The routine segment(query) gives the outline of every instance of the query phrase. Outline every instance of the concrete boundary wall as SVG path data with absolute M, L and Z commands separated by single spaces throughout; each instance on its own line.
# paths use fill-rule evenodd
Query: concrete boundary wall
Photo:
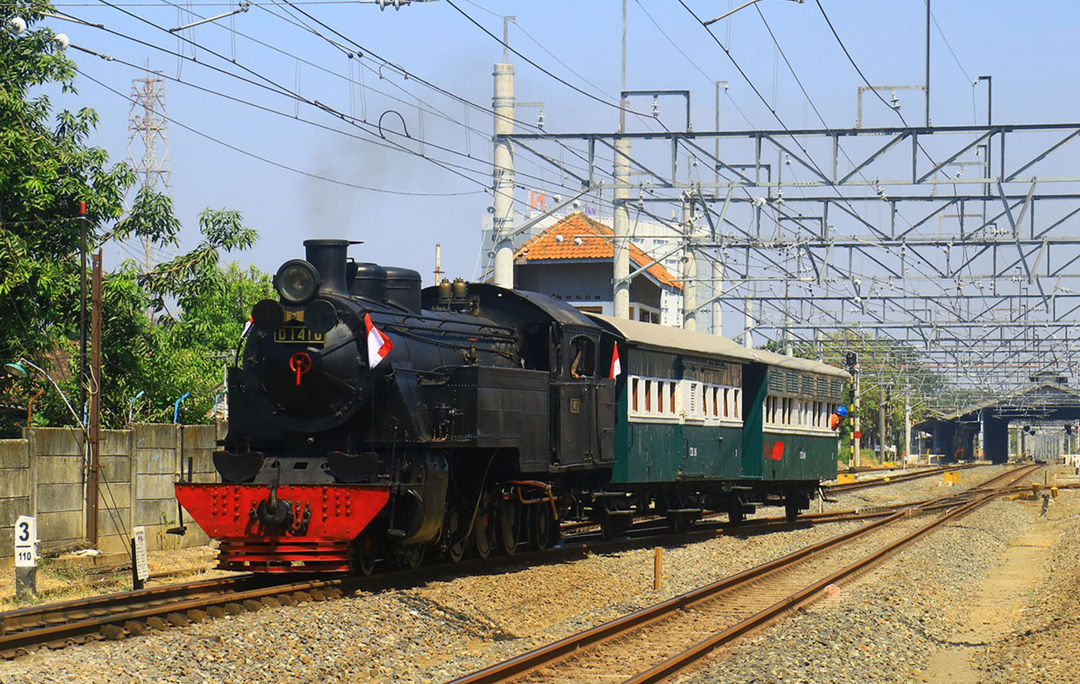
M 224 434 L 224 425 L 141 424 L 124 430 L 102 430 L 99 457 L 98 549 L 107 553 L 126 552 L 133 526 L 146 526 L 148 547 L 154 549 L 205 544 L 209 538 L 185 514 L 186 536 L 166 535 L 165 530 L 178 524 L 178 511 L 172 487 L 182 467 L 186 473 L 190 459 L 195 482 L 220 481 L 211 461 L 218 437 Z M 73 428 L 29 428 L 22 439 L 0 440 L 0 560 L 12 559 L 14 522 L 19 515 L 34 515 L 38 520 L 39 552 L 68 547 L 85 547 L 86 511 L 86 482 L 81 431 Z

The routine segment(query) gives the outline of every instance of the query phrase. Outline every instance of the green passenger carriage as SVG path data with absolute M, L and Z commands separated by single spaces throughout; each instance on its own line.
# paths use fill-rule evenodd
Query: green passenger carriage
M 758 503 L 783 503 L 791 519 L 808 506 L 820 480 L 836 477 L 837 433 L 830 425 L 830 417 L 842 402 L 848 373 L 826 364 L 743 347 L 726 338 L 650 324 L 593 315 L 594 319 L 619 339 L 622 373 L 616 384 L 615 457 L 611 484 L 649 494 L 661 505 L 679 509 L 691 517 L 704 506 L 725 511 L 737 522 Z

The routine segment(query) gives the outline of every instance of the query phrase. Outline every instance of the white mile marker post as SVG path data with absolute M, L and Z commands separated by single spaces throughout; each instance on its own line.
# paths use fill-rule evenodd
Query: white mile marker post
M 15 589 L 17 601 L 36 599 L 37 534 L 35 517 L 22 515 L 17 518 L 14 531 L 15 571 Z

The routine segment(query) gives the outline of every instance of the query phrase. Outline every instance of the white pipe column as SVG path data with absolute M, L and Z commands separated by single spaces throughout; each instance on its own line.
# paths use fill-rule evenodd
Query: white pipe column
M 712 285 L 711 289 L 712 305 L 712 335 L 723 336 L 722 315 L 722 310 L 720 300 L 723 290 L 724 267 L 721 261 L 723 254 L 718 250 L 712 262 Z
M 498 137 L 512 134 L 514 129 L 514 70 L 512 65 L 498 62 L 494 67 L 494 153 L 493 184 L 494 188 L 493 209 L 493 235 L 495 244 L 494 273 L 494 285 L 506 288 L 514 288 L 513 255 L 513 242 L 510 236 L 513 226 L 513 208 L 514 170 L 511 143 Z
M 911 458 L 912 452 L 912 437 L 911 416 L 910 393 L 910 388 L 905 390 L 905 416 L 904 420 L 905 430 L 905 447 L 904 468 L 907 462 Z
M 630 225 L 628 207 L 630 192 L 630 143 L 628 138 L 617 138 L 615 142 L 614 173 L 614 241 L 613 292 L 614 315 L 616 318 L 629 319 L 630 285 L 629 279 L 630 269 Z
M 745 330 L 743 340 L 745 348 L 752 349 L 753 347 L 752 331 L 755 325 L 754 312 L 754 300 L 750 297 L 745 298 L 744 326 Z M 754 290 L 751 285 L 751 295 Z
M 681 225 L 684 236 L 684 251 L 682 259 L 682 272 L 681 276 L 683 288 L 682 310 L 683 328 L 692 331 L 697 330 L 696 263 L 696 236 L 694 230 L 694 224 L 692 206 L 688 196 L 684 193 L 682 197 L 682 216 Z

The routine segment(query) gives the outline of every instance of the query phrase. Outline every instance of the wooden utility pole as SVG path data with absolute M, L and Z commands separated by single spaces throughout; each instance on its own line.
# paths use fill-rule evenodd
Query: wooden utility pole
M 80 316 L 79 320 L 80 336 L 80 374 L 78 379 L 79 391 L 79 402 L 78 407 L 81 417 L 87 400 L 87 330 L 86 326 L 87 312 L 87 281 L 86 277 L 87 263 L 87 209 L 85 201 L 80 201 L 79 205 L 80 245 Z M 84 433 L 83 438 L 83 454 L 85 458 L 86 446 Z
M 89 457 L 87 479 L 87 507 L 86 534 L 88 542 L 96 548 L 98 541 L 98 493 L 100 438 L 102 326 L 103 310 L 102 287 L 102 253 L 100 248 L 93 258 L 91 329 L 90 395 L 89 416 Z

